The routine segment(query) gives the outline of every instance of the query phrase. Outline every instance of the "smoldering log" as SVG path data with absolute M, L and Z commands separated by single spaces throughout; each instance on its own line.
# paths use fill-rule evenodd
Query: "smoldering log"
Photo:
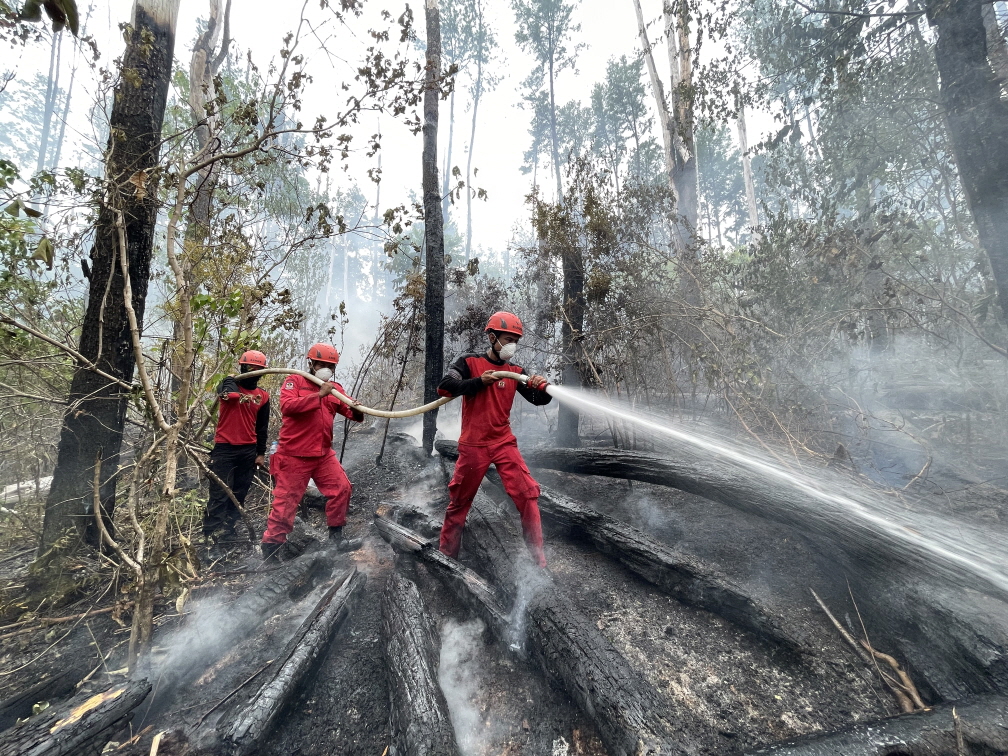
M 912 674 L 938 698 L 948 700 L 1008 690 L 1008 626 L 1004 621 L 1008 608 L 1005 593 L 992 582 L 931 550 L 912 548 L 916 534 L 874 513 L 863 518 L 847 510 L 842 502 L 814 496 L 814 492 L 799 486 L 784 485 L 713 455 L 702 455 L 685 444 L 676 445 L 673 458 L 642 452 L 606 449 L 535 448 L 524 455 L 529 466 L 580 474 L 613 477 L 677 488 L 760 518 L 785 525 L 802 536 L 839 549 L 847 561 L 841 570 L 855 588 L 878 599 L 859 609 L 873 639 L 898 650 L 914 670 Z M 917 522 L 929 524 L 933 532 L 944 532 L 949 526 L 917 511 Z M 457 455 L 457 444 L 439 441 L 438 450 L 443 456 Z
M 335 581 L 278 656 L 258 689 L 247 702 L 234 705 L 219 721 L 216 728 L 222 749 L 230 753 L 243 756 L 256 750 L 271 731 L 279 715 L 309 676 L 320 658 L 328 648 L 335 633 L 348 614 L 351 600 L 367 579 L 354 568 L 343 577 Z
M 508 612 L 499 605 L 493 587 L 477 573 L 439 551 L 436 542 L 428 541 L 414 531 L 376 513 L 374 521 L 379 532 L 396 550 L 411 553 L 424 561 L 453 592 L 460 601 L 484 620 L 498 638 L 506 640 L 509 624 Z
M 936 756 L 940 754 L 1008 754 L 1008 698 L 1001 696 L 983 696 L 953 704 L 946 704 L 923 711 L 858 725 L 828 734 L 781 743 L 751 753 L 781 756 L 878 756 L 882 754 L 898 754 L 902 756 Z M 960 750 L 957 746 L 956 728 L 961 732 L 964 747 Z
M 147 679 L 124 682 L 98 694 L 79 694 L 64 704 L 47 710 L 40 714 L 22 722 L 0 734 L 0 755 L 5 756 L 97 756 L 112 737 L 129 723 L 133 711 L 150 693 L 152 686 Z
M 70 666 L 47 676 L 37 682 L 0 702 L 0 732 L 14 725 L 18 719 L 27 719 L 31 714 L 33 705 L 38 702 L 62 698 L 72 691 L 78 679 L 87 674 L 87 668 L 75 675 L 79 671 Z
M 467 553 L 490 573 L 492 580 L 514 600 L 513 620 L 517 641 L 522 642 L 529 657 L 574 700 L 585 715 L 593 721 L 610 756 L 694 753 L 697 742 L 709 745 L 712 752 L 728 749 L 727 739 L 659 693 L 648 681 L 638 674 L 599 629 L 567 599 L 546 572 L 533 566 L 523 542 L 509 532 L 508 519 L 499 513 L 493 501 L 481 490 L 477 495 L 466 526 L 464 544 Z
M 599 551 L 616 560 L 642 578 L 683 603 L 710 611 L 791 653 L 807 653 L 812 649 L 784 627 L 783 620 L 770 609 L 746 593 L 713 567 L 692 556 L 676 552 L 637 529 L 544 486 L 540 486 L 539 508 L 544 521 L 557 527 L 570 530 L 587 538 Z M 500 479 L 495 470 L 490 470 L 486 477 L 499 487 Z
M 390 692 L 390 756 L 457 756 L 458 752 L 445 698 L 437 679 L 438 645 L 435 641 L 436 631 L 416 585 L 395 570 L 390 576 L 382 597 L 382 635 Z

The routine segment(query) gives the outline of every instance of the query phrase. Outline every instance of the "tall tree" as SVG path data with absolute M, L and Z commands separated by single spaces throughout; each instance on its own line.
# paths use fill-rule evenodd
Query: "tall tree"
M 563 203 L 563 193 L 560 167 L 555 78 L 563 70 L 574 67 L 579 46 L 570 44 L 571 36 L 580 31 L 580 25 L 573 22 L 574 3 L 567 0 L 511 0 L 518 28 L 515 35 L 517 44 L 535 59 L 535 67 L 526 82 L 530 90 L 539 90 L 544 82 L 548 85 L 550 112 L 550 132 L 553 168 L 556 182 L 556 202 Z M 583 326 L 584 300 L 584 266 L 580 248 L 576 245 L 566 245 L 562 257 L 563 278 L 561 312 L 564 360 L 561 379 L 565 385 L 580 386 L 581 382 L 576 345 Z M 567 446 L 578 446 L 579 413 L 563 404 L 558 411 L 558 443 Z
M 472 89 L 472 115 L 470 135 L 467 153 L 466 180 L 467 192 L 467 217 L 465 249 L 467 264 L 471 257 L 472 241 L 472 207 L 473 193 L 470 189 L 478 109 L 481 99 L 485 91 L 494 88 L 499 81 L 499 77 L 490 73 L 486 70 L 490 63 L 498 46 L 495 36 L 486 19 L 485 0 L 469 0 L 472 11 L 469 18 L 471 35 L 474 40 L 472 54 L 476 67 L 476 72 Z
M 179 0 L 134 0 L 131 22 L 126 31 L 127 44 L 110 117 L 110 133 L 105 172 L 106 189 L 100 206 L 91 256 L 89 296 L 78 351 L 85 361 L 79 361 L 72 380 L 67 411 L 62 423 L 56 468 L 46 506 L 41 546 L 44 551 L 70 530 L 86 534 L 91 541 L 97 541 L 88 512 L 92 498 L 91 483 L 96 460 L 102 460 L 101 505 L 110 528 L 115 495 L 118 460 L 135 365 L 128 317 L 123 296 L 124 281 L 118 259 L 120 240 L 125 240 L 132 291 L 132 306 L 142 327 L 157 211 L 156 177 L 161 131 L 171 73 Z
M 58 32 L 53 32 L 52 37 L 50 62 L 42 126 L 40 137 L 36 171 L 41 172 L 46 166 L 46 159 L 52 122 L 52 118 L 59 92 L 59 79 L 62 42 L 62 34 Z
M 439 99 L 441 95 L 441 50 L 439 4 L 438 0 L 426 0 L 425 7 L 427 36 L 423 134 L 422 172 L 426 259 L 425 306 L 426 324 L 424 390 L 425 403 L 437 399 L 437 387 L 443 374 L 444 350 L 444 300 L 445 278 L 443 220 L 438 179 L 437 146 Z M 423 447 L 429 455 L 432 451 L 436 432 L 437 410 L 425 414 L 423 420 Z
M 931 0 L 927 5 L 928 20 L 937 30 L 935 57 L 940 77 L 940 92 L 950 139 L 964 190 L 977 227 L 980 242 L 986 251 L 997 286 L 998 299 L 1004 314 L 1008 318 L 1008 103 L 1001 96 L 1001 88 L 990 59 L 981 3 L 971 0 Z
M 744 103 L 740 100 L 738 105 L 737 128 L 743 171 L 743 178 L 745 184 L 749 222 L 751 228 L 755 234 L 755 230 L 759 225 L 759 218 L 751 165 L 747 135 Z
M 446 71 L 453 69 L 461 70 L 469 63 L 472 53 L 472 40 L 468 32 L 467 17 L 472 0 L 462 2 L 456 1 L 446 3 L 440 17 L 443 65 Z M 446 224 L 449 217 L 450 200 L 451 160 L 453 148 L 455 101 L 458 88 L 456 79 L 449 98 L 448 138 L 443 162 L 442 189 L 442 213 Z
M 550 107 L 552 152 L 558 202 L 562 195 L 562 190 L 557 129 L 557 112 L 555 90 L 555 77 L 565 69 L 574 67 L 579 45 L 570 46 L 570 36 L 580 31 L 580 24 L 575 24 L 572 19 L 575 4 L 566 0 L 511 0 L 518 28 L 515 35 L 516 42 L 525 51 L 534 57 L 536 65 L 526 82 L 531 90 L 539 90 L 545 82 L 548 86 Z

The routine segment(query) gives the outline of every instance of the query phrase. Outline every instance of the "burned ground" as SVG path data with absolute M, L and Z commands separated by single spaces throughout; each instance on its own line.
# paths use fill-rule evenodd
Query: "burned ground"
M 273 730 L 256 752 L 266 754 L 340 754 L 378 756 L 390 745 L 390 698 L 383 652 L 381 596 L 388 577 L 395 569 L 417 584 L 440 644 L 438 673 L 461 754 L 607 754 L 593 717 L 531 659 L 501 642 L 424 560 L 392 549 L 371 524 L 375 510 L 421 513 L 429 524 L 443 516 L 447 464 L 425 459 L 410 437 L 392 434 L 381 467 L 374 464 L 379 434 L 355 434 L 346 467 L 355 486 L 347 530 L 366 539 L 362 550 L 346 555 L 323 550 L 324 515 L 309 495 L 297 533 L 306 553 L 278 568 L 265 568 L 258 553 L 237 548 L 205 569 L 180 617 L 170 596 L 160 603 L 155 650 L 138 674 L 149 678 L 154 691 L 135 711 L 130 729 L 114 735 L 118 753 L 149 753 L 152 736 L 166 730 L 158 753 L 227 753 L 214 727 L 248 701 L 278 655 L 334 580 L 355 568 L 366 577 L 309 680 L 285 704 Z M 547 556 L 555 590 L 595 627 L 645 683 L 689 721 L 685 732 L 711 732 L 711 738 L 683 744 L 694 753 L 742 753 L 798 737 L 820 735 L 897 714 L 900 709 L 875 670 L 846 645 L 813 600 L 808 589 L 815 588 L 854 636 L 862 635 L 853 600 L 870 621 L 883 603 L 907 599 L 876 592 L 847 554 L 776 523 L 661 486 L 542 470 L 536 474 L 542 484 L 635 527 L 680 553 L 708 564 L 782 618 L 804 650 L 787 649 L 708 610 L 681 603 L 594 548 L 581 534 L 547 526 Z M 0 689 L 13 720 L 43 701 L 55 707 L 71 697 L 102 691 L 123 680 L 126 604 L 112 611 L 117 587 L 111 583 L 103 598 L 60 607 L 61 617 L 107 611 L 42 628 L 36 619 L 5 630 Z M 0 564 L 12 586 L 25 578 L 28 555 Z M 884 627 L 871 641 L 895 653 L 914 675 L 915 659 L 902 655 L 912 642 L 890 648 Z M 488 482 L 486 489 L 510 519 L 511 536 L 517 536 L 517 516 L 501 491 Z M 489 573 L 464 543 L 462 561 L 481 576 Z M 942 699 L 923 674 L 921 690 L 931 704 Z M 497 596 L 504 603 L 509 592 L 498 584 Z

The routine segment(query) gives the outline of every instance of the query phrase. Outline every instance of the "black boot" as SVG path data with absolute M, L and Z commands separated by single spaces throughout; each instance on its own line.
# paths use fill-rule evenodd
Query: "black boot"
M 286 551 L 286 543 L 277 543 L 261 542 L 261 549 L 264 561 L 269 562 L 280 563 L 285 555 Z
M 328 531 L 329 541 L 330 545 L 334 545 L 338 551 L 353 551 L 359 549 L 363 544 L 363 538 L 346 539 L 343 535 L 343 526 L 329 526 Z

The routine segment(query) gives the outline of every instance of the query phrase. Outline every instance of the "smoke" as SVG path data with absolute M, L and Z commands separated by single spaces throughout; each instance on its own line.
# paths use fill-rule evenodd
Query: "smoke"
M 523 654 L 526 637 L 526 624 L 528 604 L 542 590 L 548 586 L 549 582 L 542 571 L 528 559 L 522 559 L 519 563 L 517 582 L 518 588 L 510 616 L 510 622 L 508 630 L 510 650 Z
M 442 628 L 438 678 L 447 703 L 458 746 L 461 756 L 480 756 L 491 751 L 495 720 L 491 714 L 485 721 L 478 705 L 481 689 L 480 653 L 482 646 L 482 636 L 485 626 L 482 620 L 476 619 L 462 623 L 449 619 Z

